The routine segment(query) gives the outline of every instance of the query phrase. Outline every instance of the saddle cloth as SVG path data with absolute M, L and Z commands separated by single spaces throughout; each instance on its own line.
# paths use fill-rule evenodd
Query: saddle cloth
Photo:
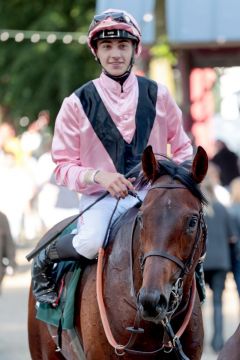
M 47 323 L 58 327 L 61 320 L 61 325 L 64 330 L 68 329 L 72 329 L 74 326 L 74 310 L 75 292 L 80 278 L 81 272 L 81 268 L 79 262 L 75 261 L 63 261 L 57 265 L 57 267 L 54 271 L 58 274 L 55 274 L 58 283 L 63 282 L 63 290 L 60 295 L 59 302 L 57 307 L 53 307 L 49 304 L 37 303 L 37 307 L 36 318 Z

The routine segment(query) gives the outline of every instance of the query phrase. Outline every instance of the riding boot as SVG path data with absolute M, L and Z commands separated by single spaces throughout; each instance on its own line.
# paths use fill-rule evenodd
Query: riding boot
M 32 269 L 32 287 L 33 295 L 35 296 L 36 300 L 42 303 L 54 303 L 57 299 L 57 294 L 55 288 L 55 284 L 52 278 L 52 270 L 54 263 L 57 259 L 52 260 L 49 254 L 51 249 L 54 244 L 54 242 L 44 249 L 40 251 L 38 255 L 34 259 Z
M 203 263 L 201 260 L 197 265 L 195 269 L 196 280 L 196 284 L 200 301 L 202 305 L 205 302 L 206 296 L 205 280 L 204 277 Z
M 215 352 L 219 352 L 222 348 L 224 344 L 223 333 L 223 323 L 222 310 L 222 306 L 218 304 L 214 306 L 214 334 L 212 339 L 211 344 L 212 347 Z
M 44 249 L 40 251 L 38 255 L 34 259 L 32 269 L 32 288 L 33 294 L 38 302 L 45 303 L 54 304 L 58 297 L 57 291 L 57 287 L 52 276 L 53 264 L 63 260 L 73 260 L 80 261 L 81 267 L 84 268 L 90 260 L 82 256 L 74 249 L 72 244 L 73 234 L 68 234 L 58 238 Z

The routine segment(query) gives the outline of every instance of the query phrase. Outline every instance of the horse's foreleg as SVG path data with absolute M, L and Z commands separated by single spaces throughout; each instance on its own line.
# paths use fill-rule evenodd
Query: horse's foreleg
M 104 332 L 103 330 L 101 321 L 99 317 L 98 311 L 94 312 L 92 307 L 90 306 L 92 311 L 87 314 L 82 315 L 83 322 L 81 328 L 84 351 L 87 360 L 110 359 L 108 360 L 119 359 L 114 354 L 114 349 L 110 348 Z
M 114 350 L 108 343 L 102 324 L 100 316 L 95 292 L 96 287 L 95 276 L 95 270 L 94 268 L 88 276 L 88 280 L 86 283 L 85 280 L 86 272 L 84 273 L 82 281 L 83 287 L 81 297 L 81 303 L 80 312 L 77 316 L 76 322 L 78 331 L 82 338 L 82 342 L 86 360 L 92 360 L 109 359 L 107 360 L 120 359 L 115 355 Z

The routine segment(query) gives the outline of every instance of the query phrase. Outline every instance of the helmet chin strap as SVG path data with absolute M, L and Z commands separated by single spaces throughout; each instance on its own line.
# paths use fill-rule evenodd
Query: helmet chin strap
M 129 65 L 129 69 L 128 67 L 127 71 L 120 75 L 113 75 L 108 72 L 103 68 L 102 68 L 104 73 L 113 80 L 114 80 L 120 83 L 121 84 L 123 84 L 130 74 L 132 67 L 132 66 L 130 67 Z

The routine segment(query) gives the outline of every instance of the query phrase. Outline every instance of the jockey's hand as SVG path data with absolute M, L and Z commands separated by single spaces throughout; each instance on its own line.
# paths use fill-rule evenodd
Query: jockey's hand
M 99 184 L 109 192 L 113 197 L 120 198 L 125 198 L 128 194 L 128 190 L 130 190 L 134 191 L 134 187 L 133 187 L 132 183 L 137 178 L 130 178 L 126 179 L 122 174 L 118 173 L 114 173 L 103 171 L 99 171 L 95 176 L 95 182 Z

